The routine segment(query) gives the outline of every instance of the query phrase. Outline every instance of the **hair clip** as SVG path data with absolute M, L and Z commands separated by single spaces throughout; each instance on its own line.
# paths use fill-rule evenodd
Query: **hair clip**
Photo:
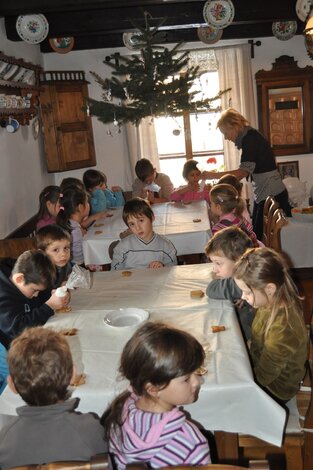
M 63 193 L 60 193 L 59 196 L 59 198 L 62 198 L 63 197 Z
M 63 210 L 64 212 L 64 206 L 60 206 L 59 210 Z
M 219 202 L 222 203 L 224 202 L 223 198 L 219 195 L 216 196 L 216 197 Z

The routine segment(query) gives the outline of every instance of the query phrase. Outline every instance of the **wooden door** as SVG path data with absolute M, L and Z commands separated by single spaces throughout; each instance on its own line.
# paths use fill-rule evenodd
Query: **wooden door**
M 78 82 L 61 82 L 48 84 L 43 86 L 40 96 L 41 110 L 44 129 L 44 139 L 47 162 L 48 172 L 55 172 L 87 167 L 96 165 L 95 153 L 91 120 L 84 109 L 88 95 L 87 83 Z

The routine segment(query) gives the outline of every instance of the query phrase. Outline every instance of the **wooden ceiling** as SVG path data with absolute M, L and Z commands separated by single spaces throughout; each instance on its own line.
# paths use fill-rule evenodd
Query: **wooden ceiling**
M 123 46 L 123 32 L 135 31 L 131 20 L 144 24 L 143 20 L 145 11 L 149 12 L 152 18 L 150 25 L 158 24 L 161 18 L 166 17 L 159 43 L 169 43 L 198 41 L 197 28 L 206 25 L 203 18 L 203 7 L 206 1 L 188 0 L 144 0 L 140 1 L 124 0 L 0 0 L 0 16 L 5 17 L 5 26 L 8 39 L 12 41 L 21 41 L 16 31 L 16 20 L 19 15 L 24 14 L 41 13 L 45 15 L 49 24 L 49 34 L 47 39 L 40 43 L 41 52 L 52 52 L 48 38 L 55 37 L 73 36 L 75 40 L 74 50 L 94 49 L 119 47 Z M 295 9 L 296 0 L 233 0 L 235 15 L 232 24 L 223 30 L 223 39 L 233 39 L 244 38 L 251 39 L 272 36 L 272 21 L 297 20 L 298 24 L 297 34 L 302 34 L 305 24 L 298 19 Z

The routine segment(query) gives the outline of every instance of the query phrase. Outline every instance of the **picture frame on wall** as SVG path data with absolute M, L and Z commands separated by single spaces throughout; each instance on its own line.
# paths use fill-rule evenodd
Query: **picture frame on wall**
M 299 162 L 297 161 L 289 161 L 287 162 L 277 162 L 277 168 L 283 180 L 284 179 L 288 177 L 295 177 L 299 178 Z

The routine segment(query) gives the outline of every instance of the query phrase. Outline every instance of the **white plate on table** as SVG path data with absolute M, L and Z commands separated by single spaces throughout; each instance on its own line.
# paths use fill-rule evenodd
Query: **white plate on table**
M 143 309 L 135 308 L 120 308 L 120 309 L 109 312 L 105 315 L 104 320 L 105 325 L 114 328 L 119 328 L 123 329 L 128 328 L 133 328 L 138 326 L 149 318 L 149 312 Z

